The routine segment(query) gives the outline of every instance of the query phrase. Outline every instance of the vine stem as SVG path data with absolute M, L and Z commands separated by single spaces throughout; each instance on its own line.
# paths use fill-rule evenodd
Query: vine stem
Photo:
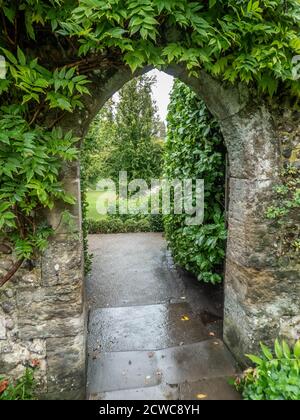
M 24 262 L 24 258 L 21 258 L 23 259 L 17 261 L 7 273 L 7 274 L 0 279 L 0 288 L 4 286 L 14 275 L 19 269 L 23 263 Z

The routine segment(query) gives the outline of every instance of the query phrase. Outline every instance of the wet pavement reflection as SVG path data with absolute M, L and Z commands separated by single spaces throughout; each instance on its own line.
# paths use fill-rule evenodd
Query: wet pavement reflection
M 233 359 L 221 339 L 222 313 L 222 297 L 220 293 L 201 285 L 189 276 L 175 268 L 167 248 L 165 240 L 161 234 L 144 233 L 144 234 L 90 235 L 90 251 L 94 254 L 93 270 L 87 281 L 87 290 L 89 306 L 88 345 L 89 360 L 88 367 L 88 399 L 119 399 L 170 400 L 211 399 L 239 399 L 238 394 L 228 385 L 227 378 L 234 376 L 237 370 Z

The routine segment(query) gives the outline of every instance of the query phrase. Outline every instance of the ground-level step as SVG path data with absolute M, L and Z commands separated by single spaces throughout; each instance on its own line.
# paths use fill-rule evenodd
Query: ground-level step
M 89 327 L 90 331 L 89 338 L 89 353 L 123 351 L 155 350 L 200 342 L 209 339 L 209 332 L 203 324 L 200 318 L 195 315 L 188 303 L 177 303 L 173 304 L 163 304 L 140 306 L 98 309 L 91 311 Z
M 211 339 L 203 342 L 151 352 L 141 351 L 100 353 L 97 357 L 91 357 L 89 363 L 89 373 L 88 394 L 91 395 L 112 391 L 150 387 L 161 385 L 175 385 L 222 377 L 233 377 L 236 373 L 236 369 L 232 357 L 222 342 L 223 341 Z
M 229 378 L 222 377 L 193 382 L 189 382 L 177 385 L 160 385 L 135 389 L 113 391 L 101 393 L 96 393 L 89 396 L 89 399 L 94 400 L 115 400 L 119 401 L 138 400 L 154 401 L 177 400 L 187 401 L 196 400 L 240 400 L 241 398 L 240 394 L 229 384 Z

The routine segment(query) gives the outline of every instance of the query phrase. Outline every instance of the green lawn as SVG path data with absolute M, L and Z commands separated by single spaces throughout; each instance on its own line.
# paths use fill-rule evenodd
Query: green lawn
M 87 194 L 87 201 L 89 206 L 88 209 L 88 219 L 95 220 L 95 221 L 102 220 L 106 219 L 108 217 L 105 215 L 99 214 L 97 210 L 97 202 L 99 199 L 103 200 L 107 200 L 112 197 L 113 193 L 109 191 L 105 192 L 92 191 L 88 191 Z
M 94 220 L 95 221 L 104 220 L 108 218 L 108 215 L 103 215 L 98 213 L 97 208 L 97 201 L 100 200 L 104 201 L 106 200 L 108 201 L 113 199 L 113 192 L 109 191 L 105 192 L 92 191 L 88 191 L 87 194 L 87 201 L 89 205 L 88 210 L 88 219 Z M 132 203 L 135 207 L 141 204 L 148 202 L 149 197 L 148 195 L 138 200 L 139 199 L 133 200 L 131 200 L 131 205 Z

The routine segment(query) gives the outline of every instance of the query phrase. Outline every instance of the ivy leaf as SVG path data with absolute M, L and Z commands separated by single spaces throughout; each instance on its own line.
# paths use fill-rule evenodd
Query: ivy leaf
M 3 7 L 3 10 L 5 15 L 9 20 L 12 23 L 14 23 L 14 21 L 16 14 L 16 10 L 13 8 Z
M 139 51 L 138 50 L 136 51 L 126 53 L 124 58 L 126 63 L 129 65 L 133 73 L 138 69 L 136 68 L 142 67 L 143 64 L 145 59 L 144 60 L 144 55 Z

